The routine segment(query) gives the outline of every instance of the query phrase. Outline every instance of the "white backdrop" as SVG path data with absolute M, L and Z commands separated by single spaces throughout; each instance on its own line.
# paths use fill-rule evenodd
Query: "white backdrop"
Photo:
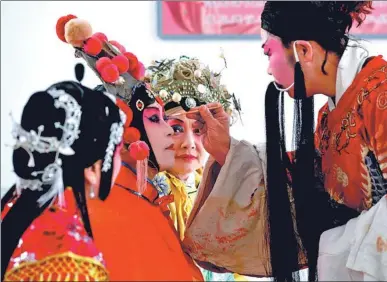
M 73 56 L 74 52 L 71 46 L 60 41 L 56 36 L 55 27 L 58 18 L 71 13 L 90 22 L 94 31 L 104 32 L 110 40 L 116 40 L 125 46 L 127 50 L 136 54 L 146 66 L 154 59 L 162 57 L 177 57 L 181 55 L 195 56 L 216 69 L 223 65 L 218 56 L 221 46 L 224 50 L 229 68 L 224 72 L 223 81 L 242 101 L 244 127 L 239 123 L 232 128 L 232 135 L 255 143 L 265 141 L 264 115 L 264 94 L 270 78 L 266 73 L 267 59 L 262 53 L 260 41 L 215 40 L 209 41 L 162 41 L 157 36 L 156 2 L 148 1 L 119 2 L 109 1 L 94 1 L 90 2 L 76 1 L 53 1 L 37 2 L 25 2 L 1 2 L 1 180 L 2 194 L 16 181 L 12 169 L 12 150 L 4 144 L 12 144 L 11 131 L 11 120 L 8 114 L 12 110 L 14 117 L 19 121 L 23 106 L 31 94 L 61 80 L 74 79 L 74 65 L 78 60 Z M 372 40 L 368 50 L 372 52 L 376 51 L 387 57 L 387 40 Z M 83 81 L 86 86 L 92 87 L 100 83 L 92 71 L 88 70 Z M 286 98 L 287 116 L 292 117 L 292 101 Z M 323 97 L 317 97 L 316 109 L 327 100 Z M 291 125 L 287 129 L 290 137 Z

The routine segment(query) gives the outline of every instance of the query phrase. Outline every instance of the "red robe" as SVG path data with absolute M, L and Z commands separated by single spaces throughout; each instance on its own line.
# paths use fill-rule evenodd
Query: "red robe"
M 35 219 L 22 236 L 20 241 L 12 256 L 3 281 L 94 281 L 109 280 L 108 274 L 102 255 L 84 229 L 75 201 L 71 188 L 67 188 L 64 194 L 66 207 L 61 209 L 55 202 L 51 207 L 46 209 L 39 217 Z M 7 204 L 2 213 L 2 220 L 7 213 L 15 200 Z
M 324 186 L 334 200 L 359 211 L 367 210 L 379 201 L 387 192 L 387 62 L 380 55 L 369 61 L 356 77 L 351 85 L 345 92 L 334 110 L 329 111 L 327 103 L 319 112 L 318 125 L 315 136 L 316 149 L 321 156 L 322 164 L 322 178 L 324 182 Z
M 128 191 L 128 189 L 136 190 L 136 177 L 128 168 L 122 166 L 120 172 L 108 198 L 104 201 L 96 200 L 90 200 L 88 204 L 92 228 L 96 244 L 103 252 L 109 272 L 110 280 L 140 281 L 144 280 L 151 281 L 161 280 L 168 281 L 190 281 L 203 279 L 200 271 L 189 256 L 182 251 L 179 238 L 168 213 L 168 200 L 174 199 L 162 198 L 157 200 L 158 194 L 155 188 L 149 184 L 143 194 L 143 198 Z

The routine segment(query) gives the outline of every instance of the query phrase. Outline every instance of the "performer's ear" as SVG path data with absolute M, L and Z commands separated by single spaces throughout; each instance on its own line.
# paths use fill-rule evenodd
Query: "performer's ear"
M 84 170 L 85 186 L 86 188 L 90 190 L 87 194 L 90 195 L 92 192 L 94 195 L 98 195 L 98 192 L 100 184 L 101 176 L 101 172 L 102 160 L 98 160 L 92 165 Z
M 312 62 L 313 58 L 313 49 L 312 44 L 308 41 L 302 40 L 298 40 L 293 43 L 293 49 L 296 62 L 300 62 L 301 64 L 306 63 Z

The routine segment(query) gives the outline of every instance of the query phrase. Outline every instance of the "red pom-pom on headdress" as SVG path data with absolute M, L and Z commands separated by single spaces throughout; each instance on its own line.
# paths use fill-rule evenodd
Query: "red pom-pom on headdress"
M 113 83 L 118 80 L 119 76 L 119 72 L 117 66 L 113 64 L 109 64 L 102 68 L 102 69 L 100 73 L 101 76 L 104 81 L 109 83 Z
M 140 63 L 135 55 L 131 52 L 127 52 L 124 46 L 114 40 L 108 41 L 107 37 L 104 33 L 98 32 L 93 34 L 91 24 L 85 20 L 80 19 L 73 15 L 68 15 L 60 18 L 57 22 L 56 29 L 58 38 L 63 41 L 70 44 L 85 54 L 90 55 L 84 57 L 81 53 L 76 53 L 76 57 L 83 57 L 88 62 L 92 61 L 91 67 L 98 72 L 101 80 L 107 83 L 113 84 L 121 87 L 127 83 L 131 84 L 135 81 L 126 78 L 128 73 L 137 81 L 142 79 L 145 73 L 145 67 Z M 99 58 L 101 54 L 107 57 Z M 128 84 L 123 88 L 128 89 Z M 95 62 L 95 68 L 93 65 Z
M 123 54 L 129 61 L 129 70 L 127 71 L 131 72 L 137 68 L 139 60 L 138 62 L 138 60 L 137 56 L 130 52 L 124 52 Z
M 65 38 L 65 27 L 66 23 L 72 19 L 77 18 L 75 15 L 70 14 L 65 16 L 64 16 L 58 19 L 56 26 L 56 33 L 59 39 L 64 42 L 67 43 L 66 39 Z
M 136 69 L 129 71 L 129 72 L 133 78 L 137 79 L 135 80 L 140 80 L 141 76 L 141 69 L 140 65 L 137 65 Z
M 146 159 L 149 155 L 150 150 L 148 145 L 143 141 L 138 141 L 129 145 L 129 153 L 132 158 L 138 161 L 141 161 Z
M 94 56 L 98 55 L 102 50 L 102 43 L 100 39 L 96 37 L 93 36 L 86 40 L 86 41 L 83 47 L 83 50 L 88 54 Z
M 112 64 L 112 62 L 110 58 L 106 57 L 101 57 L 101 58 L 97 60 L 96 65 L 95 65 L 98 72 L 101 73 L 103 68 L 108 65 Z
M 141 136 L 141 135 L 138 129 L 134 127 L 127 127 L 124 129 L 124 133 L 123 138 L 125 144 L 131 144 L 140 140 Z
M 129 62 L 127 58 L 123 55 L 118 55 L 112 58 L 112 63 L 116 65 L 118 69 L 120 74 L 127 72 L 129 68 Z
M 143 63 L 139 61 L 138 74 L 137 72 L 138 78 L 139 80 L 143 80 L 145 75 L 145 71 L 146 71 L 145 67 Z
M 108 40 L 107 36 L 103 33 L 99 32 L 96 33 L 95 34 L 94 32 L 93 37 L 96 37 L 102 41 L 100 42 L 107 42 Z
M 126 51 L 125 47 L 121 45 L 121 44 L 114 40 L 110 40 L 112 41 L 109 41 L 109 43 L 117 48 L 120 52 L 121 53 L 125 53 Z

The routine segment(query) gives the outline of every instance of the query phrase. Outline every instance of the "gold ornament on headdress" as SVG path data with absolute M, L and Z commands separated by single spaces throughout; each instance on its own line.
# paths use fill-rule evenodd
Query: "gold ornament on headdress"
M 178 60 L 172 59 L 165 59 L 158 61 L 154 61 L 152 65 L 148 67 L 144 80 L 151 85 L 154 92 L 166 103 L 173 101 L 179 103 L 178 98 L 185 97 L 189 97 L 194 98 L 204 103 L 219 102 L 229 114 L 234 109 L 240 113 L 240 102 L 236 99 L 234 94 L 230 94 L 225 85 L 221 84 L 221 72 L 228 66 L 222 51 L 220 57 L 224 62 L 224 68 L 218 73 L 212 71 L 196 58 L 191 58 L 187 56 L 181 56 Z

